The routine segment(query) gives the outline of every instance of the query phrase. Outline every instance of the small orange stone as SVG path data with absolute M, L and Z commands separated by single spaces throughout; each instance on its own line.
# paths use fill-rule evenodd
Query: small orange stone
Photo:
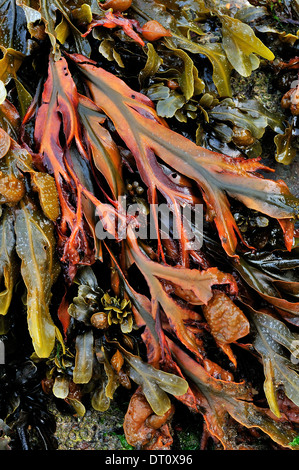
M 155 20 L 151 20 L 144 24 L 142 28 L 142 34 L 145 39 L 149 41 L 154 41 L 166 36 L 171 36 L 171 35 L 170 31 L 166 30 L 159 22 Z
M 108 0 L 103 4 L 101 4 L 101 7 L 106 10 L 107 9 L 112 8 L 114 12 L 115 11 L 122 12 L 127 10 L 131 5 L 132 4 L 132 0 Z
M 168 88 L 171 88 L 169 89 L 174 90 L 180 88 L 179 84 L 176 81 L 172 80 L 168 80 L 167 83 Z
M 93 314 L 90 321 L 91 321 L 92 326 L 93 326 L 98 329 L 107 329 L 109 325 L 108 326 L 108 321 L 107 314 L 104 312 L 98 312 Z
M 111 361 L 110 360 L 112 366 L 117 373 L 119 373 L 124 363 L 124 359 L 122 354 L 121 354 L 119 350 L 117 350 L 115 354 L 112 356 Z
M 10 143 L 11 141 L 10 137 L 4 130 L 0 128 L 0 158 L 4 157 L 7 153 L 10 147 Z

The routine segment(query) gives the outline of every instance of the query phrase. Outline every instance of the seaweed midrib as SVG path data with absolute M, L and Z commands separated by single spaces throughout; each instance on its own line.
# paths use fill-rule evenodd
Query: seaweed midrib
M 284 196 L 276 194 L 272 195 L 268 193 L 243 186 L 239 184 L 230 184 L 224 183 L 218 179 L 210 172 L 197 162 L 186 152 L 184 152 L 175 148 L 175 152 L 171 143 L 167 140 L 161 140 L 161 136 L 159 136 L 159 144 L 161 145 L 171 153 L 175 153 L 181 161 L 185 162 L 189 167 L 195 170 L 207 183 L 212 190 L 215 188 L 225 191 L 230 195 L 237 198 L 238 195 L 248 196 L 267 203 L 276 207 L 279 207 L 286 211 L 291 216 L 297 212 L 294 207 L 288 205 Z M 127 122 L 130 122 L 130 118 L 131 114 L 128 110 L 128 106 L 124 103 L 122 95 L 117 91 L 106 85 L 104 81 L 102 81 L 98 78 L 94 80 L 93 75 L 84 70 L 84 72 L 92 83 L 106 96 L 108 96 L 113 103 L 117 103 L 122 115 L 124 116 Z M 138 147 L 142 148 L 138 123 L 137 123 L 136 128 L 131 128 Z M 141 130 L 143 134 L 147 135 L 151 140 L 153 137 L 153 133 L 144 126 Z M 112 120 L 117 127 L 114 116 L 106 110 L 104 110 L 105 112 Z M 175 170 L 180 171 L 179 162 Z M 189 176 L 191 178 L 196 181 L 195 177 Z M 175 167 L 172 162 L 171 166 Z

